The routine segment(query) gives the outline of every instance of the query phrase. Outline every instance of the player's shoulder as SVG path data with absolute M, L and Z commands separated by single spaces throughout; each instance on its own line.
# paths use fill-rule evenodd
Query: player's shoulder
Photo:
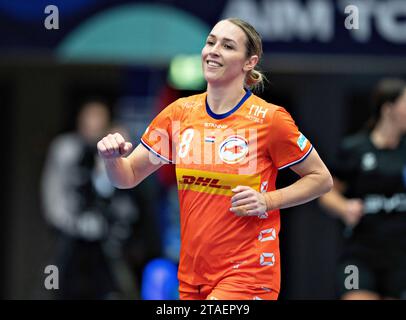
M 182 97 L 176 100 L 173 104 L 176 109 L 189 109 L 201 107 L 203 105 L 204 105 L 206 93 L 204 92 L 205 93 L 201 93 L 185 97 Z
M 175 119 L 181 118 L 185 111 L 198 111 L 197 108 L 204 106 L 205 93 L 200 93 L 202 94 L 197 94 L 185 97 L 179 98 L 168 105 L 160 114 L 170 118 Z
M 282 112 L 286 111 L 284 107 L 277 105 L 262 98 L 254 94 L 252 94 L 252 96 L 250 100 L 251 104 L 248 106 L 252 107 L 252 106 L 256 107 L 256 106 L 268 109 L 269 111 L 269 113 L 273 113 L 277 111 L 282 111 Z
M 279 106 L 268 101 L 254 94 L 253 93 L 250 102 L 251 100 L 251 103 L 256 105 L 268 108 L 273 111 L 274 111 L 281 108 L 283 109 L 283 107 Z
M 250 103 L 248 106 L 250 113 L 250 114 L 254 113 L 262 113 L 262 115 L 265 110 L 265 120 L 267 123 L 271 123 L 275 120 L 275 115 L 284 116 L 288 115 L 290 118 L 290 115 L 288 111 L 282 106 L 275 104 L 264 99 L 258 96 L 253 94 L 251 100 L 250 98 Z

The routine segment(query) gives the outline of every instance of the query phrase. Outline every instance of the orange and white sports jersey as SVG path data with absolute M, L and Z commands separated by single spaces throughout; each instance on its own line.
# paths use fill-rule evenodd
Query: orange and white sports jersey
M 260 192 L 268 192 L 274 190 L 278 170 L 298 163 L 305 159 L 312 149 L 312 145 L 298 129 L 288 112 L 283 108 L 269 103 L 247 91 L 245 96 L 231 111 L 220 115 L 212 112 L 206 101 L 206 93 L 179 99 L 163 110 L 151 123 L 142 137 L 141 142 L 151 153 L 151 161 L 157 160 L 153 153 L 165 162 L 175 163 L 180 205 L 181 239 L 181 250 L 178 276 L 180 281 L 192 285 L 208 285 L 215 286 L 217 282 L 226 277 L 253 287 L 270 288 L 278 292 L 280 287 L 280 266 L 278 233 L 280 228 L 279 210 L 270 211 L 259 217 L 237 217 L 229 210 L 231 206 L 232 189 L 239 185 L 248 186 Z

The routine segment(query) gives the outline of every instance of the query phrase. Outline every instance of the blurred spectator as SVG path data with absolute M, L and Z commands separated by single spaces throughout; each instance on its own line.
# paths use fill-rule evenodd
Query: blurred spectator
M 110 183 L 100 159 L 97 155 L 96 142 L 109 130 L 115 130 L 127 135 L 123 128 L 110 129 L 110 116 L 108 107 L 105 103 L 92 99 L 83 105 L 78 115 L 76 132 L 63 134 L 52 142 L 44 169 L 42 183 L 42 196 L 46 220 L 58 234 L 57 252 L 54 263 L 59 267 L 59 289 L 56 294 L 56 299 L 101 299 L 138 298 L 139 293 L 137 276 L 147 259 L 155 256 L 151 251 L 157 247 L 151 243 L 149 247 L 143 243 L 150 227 L 148 218 L 140 219 L 138 202 L 143 200 L 131 190 L 117 190 Z M 139 225 L 146 229 L 142 232 Z M 148 211 L 147 216 L 153 214 Z
M 405 138 L 406 128 L 406 82 L 400 79 L 384 79 L 378 85 L 373 94 L 373 114 L 368 129 L 344 139 L 340 147 L 333 170 L 335 177 L 335 188 L 320 199 L 321 204 L 346 224 L 346 239 L 344 248 L 338 267 L 338 284 L 339 294 L 342 299 L 359 299 L 406 298 L 406 142 Z

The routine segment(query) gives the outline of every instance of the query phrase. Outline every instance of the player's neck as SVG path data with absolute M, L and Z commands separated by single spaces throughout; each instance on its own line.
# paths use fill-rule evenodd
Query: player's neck
M 210 107 L 211 111 L 217 114 L 222 114 L 227 112 L 233 109 L 243 97 L 246 93 L 246 92 L 239 82 L 237 85 L 224 85 L 226 86 L 212 85 L 208 84 L 207 89 L 207 101 Z
M 394 149 L 398 146 L 402 136 L 402 133 L 398 130 L 396 126 L 390 123 L 383 121 L 379 121 L 371 133 L 371 139 L 374 144 L 377 148 L 385 148 Z

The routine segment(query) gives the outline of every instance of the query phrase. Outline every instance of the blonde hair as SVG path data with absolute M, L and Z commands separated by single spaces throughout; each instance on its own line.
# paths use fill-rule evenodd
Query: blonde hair
M 241 28 L 245 34 L 247 38 L 246 44 L 247 54 L 247 58 L 248 58 L 254 55 L 258 55 L 258 62 L 261 58 L 263 53 L 262 46 L 262 41 L 261 37 L 254 27 L 250 24 L 243 20 L 238 18 L 228 18 L 226 20 Z M 245 85 L 254 90 L 264 90 L 264 82 L 268 80 L 262 72 L 258 70 L 257 66 L 246 74 Z

